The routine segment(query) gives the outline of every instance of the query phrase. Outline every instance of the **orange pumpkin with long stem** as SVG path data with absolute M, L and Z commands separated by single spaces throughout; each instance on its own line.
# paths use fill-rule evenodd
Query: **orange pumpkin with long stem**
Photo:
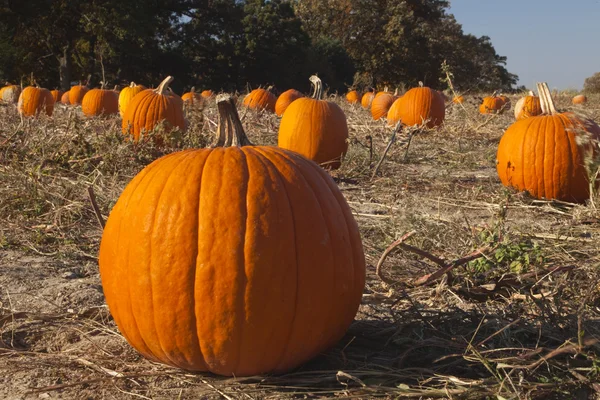
M 410 126 L 415 126 L 425 124 L 429 128 L 437 127 L 443 123 L 445 116 L 445 102 L 440 93 L 427 87 L 423 87 L 421 82 L 421 86 L 412 89 L 407 92 L 400 98 L 393 103 L 388 112 L 387 116 L 388 124 L 393 125 L 401 121 L 403 125 Z
M 142 133 L 151 131 L 158 125 L 164 122 L 167 133 L 174 128 L 178 128 L 185 131 L 187 127 L 183 112 L 183 103 L 180 97 L 171 93 L 167 90 L 169 84 L 173 81 L 173 77 L 169 76 L 163 80 L 157 89 L 147 89 L 139 93 L 132 99 L 125 112 L 122 123 L 122 133 L 133 136 L 134 141 L 138 141 Z
M 282 118 L 280 125 L 278 139 L 278 145 L 283 148 L 297 152 L 327 168 L 334 169 L 339 167 L 348 147 L 348 128 L 345 114 L 337 104 L 322 99 L 322 81 L 316 76 L 311 76 L 310 81 L 316 87 L 312 98 L 300 98 L 291 103 Z
M 294 101 L 305 96 L 302 93 L 294 89 L 289 89 L 281 94 L 278 98 L 275 105 L 275 112 L 277 116 L 282 116 L 290 104 Z
M 590 176 L 593 171 L 587 171 L 587 165 L 597 165 L 599 153 L 600 127 L 592 121 L 581 118 L 572 113 L 563 113 L 556 111 L 547 83 L 540 83 L 538 88 L 543 114 L 516 121 L 506 131 L 502 137 L 497 151 L 497 172 L 503 184 L 521 191 L 528 191 L 533 197 L 575 202 L 585 202 L 590 196 Z
M 125 87 L 120 91 L 118 101 L 118 106 L 121 117 L 125 116 L 125 111 L 127 107 L 133 98 L 139 93 L 147 89 L 142 85 L 138 85 L 134 82 L 131 82 L 129 86 Z
M 365 280 L 365 260 L 358 228 L 348 204 L 332 178 L 316 164 L 296 153 L 276 147 L 249 145 L 230 95 L 218 95 L 217 100 L 220 116 L 218 127 L 219 137 L 216 147 L 183 151 L 169 154 L 151 163 L 129 183 L 112 209 L 102 236 L 99 257 L 100 274 L 106 302 L 119 329 L 128 342 L 147 358 L 183 369 L 237 377 L 289 371 L 321 353 L 340 340 L 353 320 L 361 301 Z

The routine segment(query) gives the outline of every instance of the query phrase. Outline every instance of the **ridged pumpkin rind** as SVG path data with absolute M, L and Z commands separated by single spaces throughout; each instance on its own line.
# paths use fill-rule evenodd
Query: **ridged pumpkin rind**
M 503 113 L 505 110 L 505 104 L 506 104 L 504 99 L 500 97 L 487 97 L 483 99 L 482 103 L 479 107 L 480 114 L 484 114 Z
M 375 96 L 376 95 L 372 92 L 367 92 L 362 96 L 361 103 L 362 107 L 365 109 L 369 109 L 371 106 L 371 104 Z
M 18 102 L 19 97 L 21 93 L 21 87 L 17 85 L 8 85 L 0 89 L 0 101 L 11 104 L 14 104 Z
M 294 89 L 289 89 L 281 94 L 278 98 L 275 105 L 275 112 L 277 116 L 282 116 L 291 103 L 296 100 L 305 96 L 302 93 Z
M 86 92 L 81 103 L 83 114 L 89 117 L 95 116 L 116 114 L 118 111 L 118 94 L 112 90 L 99 89 L 95 88 Z
M 176 95 L 168 93 L 161 95 L 151 89 L 146 89 L 135 96 L 127 107 L 122 122 L 122 130 L 123 134 L 132 134 L 134 141 L 138 141 L 143 131 L 149 132 L 153 130 L 157 125 L 163 121 L 167 122 L 167 131 L 175 127 L 185 131 L 187 127 L 183 112 L 183 103 L 180 97 Z
M 241 376 L 287 371 L 304 363 L 341 339 L 355 316 L 361 300 L 365 279 L 365 261 L 357 224 L 340 191 L 328 174 L 315 164 L 294 153 L 277 147 L 250 147 L 189 150 L 168 155 L 150 164 L 130 182 L 112 210 L 102 237 L 99 260 L 103 290 L 111 313 L 125 338 L 145 356 L 186 370 L 209 371 L 217 374 Z
M 410 126 L 420 125 L 427 121 L 426 127 L 432 128 L 442 124 L 445 117 L 445 103 L 440 93 L 432 89 L 425 87 L 418 87 L 410 90 L 392 104 L 388 112 L 387 119 L 389 125 L 394 125 L 401 120 L 403 125 Z
M 70 91 L 67 91 L 61 96 L 61 100 L 60 100 L 62 104 L 66 105 L 70 105 L 69 95 Z
M 341 161 L 347 150 L 348 128 L 345 114 L 337 104 L 331 102 L 309 98 L 300 98 L 290 104 L 281 120 L 278 137 L 278 147 L 294 151 L 328 168 L 335 169 L 341 165 Z
M 354 90 L 352 90 L 346 94 L 346 99 L 350 104 L 354 104 L 359 103 L 361 99 L 361 95 L 358 91 Z
M 576 202 L 583 202 L 589 198 L 589 181 L 585 165 L 586 157 L 596 157 L 593 143 L 577 137 L 578 133 L 588 138 L 600 139 L 600 127 L 593 122 L 581 120 L 572 113 L 564 113 L 550 116 L 536 116 L 517 121 L 510 126 L 501 138 L 497 153 L 497 172 L 503 184 L 521 191 L 528 191 L 533 197 Z

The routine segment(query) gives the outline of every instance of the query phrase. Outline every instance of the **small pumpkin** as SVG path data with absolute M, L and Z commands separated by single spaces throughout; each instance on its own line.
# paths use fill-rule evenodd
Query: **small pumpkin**
M 18 100 L 21 93 L 21 87 L 18 85 L 12 85 L 8 84 L 1 89 L 0 90 L 0 101 L 11 104 L 17 104 Z
M 80 84 L 80 85 L 73 86 L 69 91 L 69 103 L 72 105 L 81 105 L 82 102 L 85 95 L 89 90 L 90 89 L 86 86 Z
M 118 106 L 121 117 L 125 115 L 126 108 L 133 98 L 139 93 L 147 89 L 142 85 L 138 85 L 132 81 L 129 86 L 125 87 L 120 91 L 118 101 Z
M 356 104 L 360 102 L 361 98 L 361 94 L 355 90 L 350 90 L 346 95 L 346 100 L 351 104 Z
M 516 120 L 528 118 L 528 117 L 540 115 L 542 112 L 540 98 L 534 95 L 534 94 L 531 90 L 528 96 L 523 97 L 519 99 L 515 105 L 514 115 Z
M 259 88 L 253 90 L 244 98 L 243 105 L 251 109 L 254 109 L 258 111 L 266 110 L 275 113 L 275 106 L 277 99 L 275 95 L 271 93 L 270 88 L 265 89 Z
M 587 98 L 585 95 L 581 95 L 581 94 L 573 97 L 572 102 L 575 105 L 579 105 L 587 103 Z
M 322 100 L 322 82 L 315 74 L 309 78 L 315 89 L 312 98 L 300 98 L 290 104 L 281 120 L 278 137 L 278 143 L 279 147 L 297 152 L 327 168 L 338 169 L 348 147 L 348 130 L 346 116 L 339 106 L 332 102 Z
M 465 100 L 463 95 L 457 95 L 453 98 L 452 102 L 455 104 L 463 104 Z
M 533 197 L 575 202 L 585 202 L 590 196 L 589 174 L 585 166 L 598 161 L 598 140 L 600 140 L 600 127 L 592 121 L 581 118 L 572 113 L 563 113 L 556 110 L 547 83 L 538 83 L 538 89 L 542 111 L 541 115 L 518 120 L 509 127 L 501 138 L 497 153 L 497 172 L 503 184 L 521 191 L 528 191 Z
M 498 96 L 497 97 L 495 92 L 492 96 L 486 97 L 483 99 L 482 103 L 479 107 L 480 114 L 492 114 L 497 113 L 501 114 L 507 109 L 506 104 L 506 99 Z
M 181 98 L 185 106 L 187 107 L 202 106 L 204 98 L 200 94 L 195 91 L 195 87 L 192 87 L 190 91 L 185 93 L 181 96 Z
M 171 93 L 168 89 L 168 85 L 173 81 L 173 77 L 169 76 L 161 82 L 157 89 L 146 89 L 136 95 L 127 106 L 122 123 L 122 133 L 133 136 L 134 141 L 138 141 L 143 132 L 147 132 L 151 131 L 160 123 L 164 121 L 166 125 L 167 132 L 176 127 L 184 131 L 187 127 L 183 112 L 183 103 L 180 97 Z
M 365 280 L 365 260 L 358 227 L 341 192 L 331 177 L 316 164 L 296 153 L 276 147 L 248 145 L 233 101 L 229 95 L 218 95 L 217 100 L 220 115 L 217 147 L 187 150 L 169 154 L 152 162 L 129 183 L 112 209 L 102 236 L 99 255 L 100 274 L 106 302 L 120 331 L 131 345 L 147 358 L 183 369 L 237 377 L 289 371 L 316 356 L 340 340 L 353 320 L 361 301 Z
M 362 95 L 361 104 L 364 109 L 369 109 L 371 106 L 371 104 L 375 96 L 375 93 L 372 91 L 367 91 L 363 96 Z
M 214 95 L 212 90 L 205 90 L 201 92 L 201 96 L 206 99 L 212 98 Z
M 57 89 L 50 91 L 55 103 L 58 103 L 61 99 L 63 95 L 63 92 Z
M 429 128 L 437 127 L 443 123 L 445 116 L 445 103 L 440 93 L 430 88 L 422 86 L 421 82 L 421 86 L 411 89 L 393 103 L 388 112 L 387 116 L 388 124 L 393 125 L 401 121 L 403 125 L 410 126 L 415 126 L 425 124 Z
M 49 90 L 33 86 L 29 86 L 24 88 L 19 97 L 17 106 L 19 114 L 26 117 L 37 116 L 40 112 L 44 112 L 49 116 L 53 115 L 54 104 L 54 100 Z
M 65 105 L 70 105 L 69 95 L 69 91 L 66 91 L 61 97 L 61 98 L 60 102 Z
M 302 93 L 294 89 L 289 89 L 281 94 L 278 98 L 275 105 L 275 112 L 277 116 L 282 116 L 290 104 L 297 99 L 304 97 Z
M 118 114 L 118 94 L 113 90 L 104 89 L 104 83 L 101 88 L 95 88 L 88 91 L 85 94 L 82 101 L 82 110 L 83 114 L 89 117 L 104 115 Z

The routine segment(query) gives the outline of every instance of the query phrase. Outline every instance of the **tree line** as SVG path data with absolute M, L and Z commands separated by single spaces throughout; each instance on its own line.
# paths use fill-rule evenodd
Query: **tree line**
M 8 82 L 29 84 L 31 74 L 40 86 L 68 90 L 72 82 L 85 81 L 91 76 L 91 85 L 96 86 L 104 79 L 108 85 L 123 85 L 133 80 L 150 86 L 169 74 L 175 76 L 174 89 L 179 92 L 192 86 L 217 90 L 243 90 L 260 85 L 272 85 L 282 91 L 292 87 L 308 91 L 308 76 L 316 72 L 332 90 L 343 92 L 350 87 L 411 87 L 421 81 L 434 88 L 445 88 L 441 66 L 445 60 L 452 70 L 454 86 L 464 91 L 510 89 L 517 81 L 517 76 L 506 71 L 506 58 L 497 54 L 489 38 L 465 34 L 461 26 L 448 11 L 449 2 L 441 0 L 86 0 L 5 0 L 0 9 L 0 78 Z

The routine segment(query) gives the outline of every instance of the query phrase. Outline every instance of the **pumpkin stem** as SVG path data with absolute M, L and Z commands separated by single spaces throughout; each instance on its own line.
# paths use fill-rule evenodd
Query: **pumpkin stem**
M 175 79 L 171 76 L 168 76 L 163 80 L 155 91 L 160 95 L 162 95 L 164 92 L 169 86 L 169 84 Z
M 384 86 L 384 90 L 383 90 L 386 94 L 388 91 L 388 86 L 386 86 L 388 85 Z
M 394 96 L 398 96 L 399 90 L 398 86 L 395 90 L 394 95 Z
M 312 98 L 316 99 L 317 100 L 321 100 L 322 96 L 323 89 L 322 88 L 322 82 L 318 76 L 314 75 L 313 75 L 309 78 L 310 82 L 314 85 L 314 92 Z
M 542 111 L 544 114 L 548 114 L 553 115 L 558 113 L 557 111 L 548 86 L 546 82 L 542 82 L 537 84 L 540 100 Z
M 129 86 L 129 87 L 133 88 L 137 85 L 132 81 Z
M 535 97 L 535 95 L 533 91 L 531 89 L 529 92 L 529 96 Z
M 113 89 L 113 91 L 117 91 L 118 89 L 118 85 L 115 85 Z
M 423 87 L 424 85 L 422 81 L 420 81 L 418 82 L 419 86 L 419 87 Z
M 191 87 L 190 91 L 193 95 L 195 92 L 195 87 Z
M 230 94 L 225 93 L 217 96 L 216 100 L 219 116 L 217 130 L 218 134 L 217 143 L 212 147 L 229 147 L 234 146 L 241 147 L 247 145 L 252 145 L 245 133 L 238 114 L 236 104 L 233 98 Z

